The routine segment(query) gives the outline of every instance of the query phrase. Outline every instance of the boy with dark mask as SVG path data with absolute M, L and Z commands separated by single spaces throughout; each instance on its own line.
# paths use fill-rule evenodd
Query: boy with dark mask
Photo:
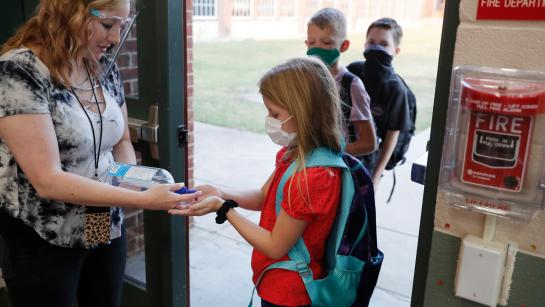
M 307 37 L 305 41 L 307 48 L 307 55 L 318 57 L 329 69 L 335 80 L 340 92 L 340 96 L 343 103 L 343 115 L 345 122 L 344 131 L 346 146 L 346 152 L 354 156 L 360 157 L 370 154 L 377 149 L 376 134 L 370 108 L 370 99 L 361 80 L 349 72 L 344 66 L 340 65 L 340 54 L 348 50 L 350 42 L 346 39 L 347 25 L 344 14 L 339 10 L 332 8 L 323 8 L 315 13 L 307 23 Z
M 411 130 L 411 123 L 407 88 L 401 78 L 397 76 L 392 65 L 393 57 L 400 52 L 400 44 L 402 36 L 402 30 L 395 20 L 388 18 L 382 18 L 371 23 L 367 30 L 364 55 L 366 61 L 353 62 L 347 67 L 349 71 L 361 78 L 371 98 L 371 108 L 379 142 L 379 150 L 373 154 L 366 157 L 362 160 L 372 174 L 374 186 L 377 187 L 383 172 L 387 165 L 397 144 L 400 132 Z

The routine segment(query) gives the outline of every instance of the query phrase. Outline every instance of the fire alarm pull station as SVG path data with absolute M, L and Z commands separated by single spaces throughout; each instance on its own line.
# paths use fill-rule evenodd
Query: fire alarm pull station
M 449 205 L 499 216 L 529 219 L 534 213 L 543 208 L 545 197 L 545 164 L 543 158 L 545 151 L 545 73 L 515 70 L 463 66 L 454 68 L 449 103 L 447 124 L 439 187 Z

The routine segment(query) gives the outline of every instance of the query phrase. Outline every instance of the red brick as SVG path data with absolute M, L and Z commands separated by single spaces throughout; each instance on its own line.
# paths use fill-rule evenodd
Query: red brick
M 138 56 L 137 52 L 132 52 L 130 55 L 130 65 L 136 67 L 138 66 Z
M 118 67 L 121 69 L 130 65 L 130 55 L 126 53 L 125 53 L 118 55 L 117 61 Z
M 131 51 L 137 51 L 137 44 L 136 40 L 126 40 L 123 47 L 126 52 Z
M 121 70 L 121 73 L 124 80 L 128 80 L 136 78 L 138 78 L 138 69 L 136 68 L 129 68 Z

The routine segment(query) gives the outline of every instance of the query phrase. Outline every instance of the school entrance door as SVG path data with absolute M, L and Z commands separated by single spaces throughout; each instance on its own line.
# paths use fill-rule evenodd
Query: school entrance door
M 120 53 L 118 63 L 125 80 L 131 137 L 142 163 L 146 165 L 162 167 L 170 171 L 177 182 L 186 181 L 187 126 L 185 121 L 186 99 L 186 68 L 185 0 L 142 0 L 136 26 Z M 130 250 L 123 294 L 123 306 L 189 306 L 188 234 L 187 218 L 169 216 L 166 212 L 150 211 L 129 211 L 127 213 L 126 223 Z M 33 15 L 39 0 L 22 0 L 20 1 L 7 1 L 0 13 L 0 44 L 13 34 L 16 28 Z M 7 306 L 6 290 L 0 281 L 0 307 Z

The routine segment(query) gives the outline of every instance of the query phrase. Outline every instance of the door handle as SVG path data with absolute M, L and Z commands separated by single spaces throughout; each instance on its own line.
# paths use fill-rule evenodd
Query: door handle
M 129 117 L 128 119 L 128 123 L 131 141 L 131 142 L 136 143 L 143 141 L 149 143 L 150 149 L 150 153 L 153 159 L 159 159 L 158 143 L 159 125 L 158 105 L 153 104 L 149 106 L 148 117 L 148 121 L 143 120 Z

